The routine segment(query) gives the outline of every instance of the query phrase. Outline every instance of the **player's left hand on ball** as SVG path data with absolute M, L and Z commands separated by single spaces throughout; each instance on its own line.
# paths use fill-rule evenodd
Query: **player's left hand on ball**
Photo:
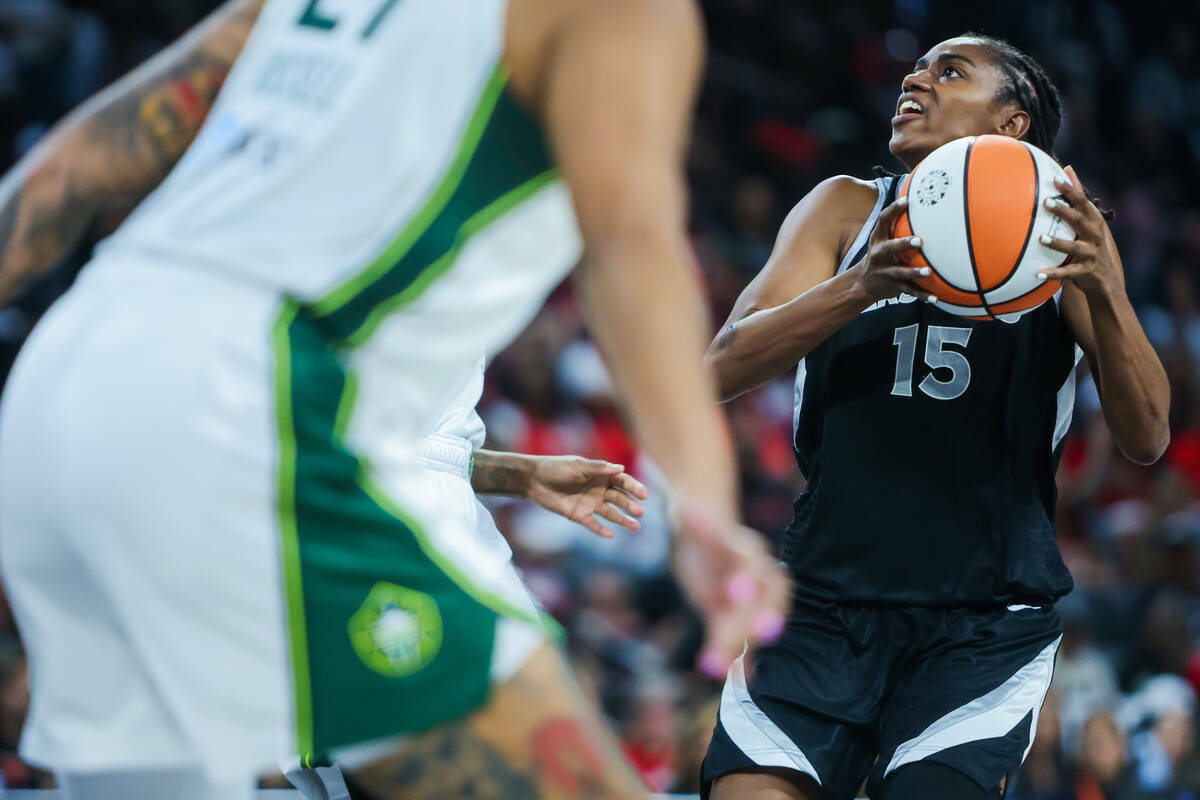
M 1064 169 L 1071 181 L 1056 180 L 1055 184 L 1067 203 L 1051 198 L 1045 201 L 1047 210 L 1064 221 L 1074 230 L 1076 237 L 1074 241 L 1046 236 L 1039 237 L 1041 244 L 1051 249 L 1068 254 L 1069 260 L 1063 266 L 1045 269 L 1038 273 L 1038 278 L 1047 279 L 1070 280 L 1086 294 L 1123 286 L 1123 276 L 1119 257 L 1109 228 L 1101 213 L 1089 199 L 1073 168 L 1069 166 Z
M 636 518 L 645 514 L 640 501 L 649 497 L 645 486 L 625 472 L 622 465 L 574 456 L 546 456 L 539 459 L 532 475 L 527 497 L 545 508 L 582 525 L 599 537 L 613 538 L 613 530 L 599 521 L 599 517 L 632 531 L 638 531 L 641 525 Z

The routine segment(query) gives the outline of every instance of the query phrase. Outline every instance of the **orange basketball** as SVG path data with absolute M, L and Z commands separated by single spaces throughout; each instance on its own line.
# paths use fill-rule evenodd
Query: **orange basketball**
M 962 138 L 941 146 L 922 161 L 904 181 L 898 196 L 908 196 L 909 204 L 896 223 L 893 235 L 898 238 L 914 235 L 922 238 L 922 248 L 909 252 L 908 264 L 930 267 L 932 274 L 915 282 L 938 299 L 940 308 L 971 319 L 1013 319 L 1052 298 L 1061 286 L 1059 281 L 1037 279 L 1037 272 L 1062 265 L 1067 255 L 1040 244 L 1039 237 L 1047 234 L 1055 238 L 1074 239 L 1074 230 L 1043 206 L 1045 198 L 1060 196 L 1053 179 L 1066 176 L 1057 163 L 1040 149 L 1011 137 L 996 134 Z

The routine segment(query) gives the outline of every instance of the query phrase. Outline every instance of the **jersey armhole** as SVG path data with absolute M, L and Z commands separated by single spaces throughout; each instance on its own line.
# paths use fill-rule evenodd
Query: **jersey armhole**
M 841 261 L 835 274 L 840 274 L 857 262 L 858 254 L 869 238 L 879 216 L 891 191 L 888 183 L 893 178 L 876 177 L 875 181 L 877 193 L 877 198 L 872 210 L 856 236 L 847 249 Z

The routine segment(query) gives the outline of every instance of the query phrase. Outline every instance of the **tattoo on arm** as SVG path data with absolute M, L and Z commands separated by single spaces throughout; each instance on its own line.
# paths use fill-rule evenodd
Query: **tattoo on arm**
M 229 70 L 245 42 L 264 0 L 234 0 L 168 51 L 125 78 L 68 118 L 0 184 L 0 304 L 6 303 L 25 281 L 55 265 L 75 247 L 101 209 L 135 203 L 160 183 L 193 140 L 208 113 Z
M 475 492 L 483 494 L 496 494 L 522 497 L 527 494 L 534 463 L 533 457 L 517 454 L 483 450 L 477 450 L 474 455 L 474 466 L 471 476 L 471 485 Z

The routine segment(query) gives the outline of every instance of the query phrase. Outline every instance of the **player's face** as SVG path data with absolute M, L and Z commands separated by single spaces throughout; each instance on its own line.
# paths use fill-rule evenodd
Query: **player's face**
M 997 91 L 1003 86 L 1004 76 L 992 61 L 993 56 L 987 46 L 968 36 L 942 41 L 918 60 L 912 72 L 904 78 L 892 123 L 893 132 L 889 145 L 890 151 L 910 169 L 940 145 L 965 136 L 997 133 L 1011 112 L 996 102 Z

